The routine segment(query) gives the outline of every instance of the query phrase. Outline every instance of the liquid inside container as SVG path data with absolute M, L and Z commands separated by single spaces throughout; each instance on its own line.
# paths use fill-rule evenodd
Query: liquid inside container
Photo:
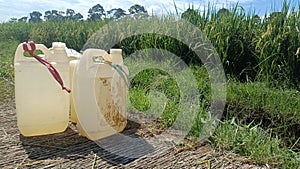
M 110 136 L 123 130 L 127 124 L 126 115 L 126 106 L 127 84 L 115 73 L 119 74 L 110 64 L 101 61 L 106 60 L 111 60 L 113 64 L 118 64 L 124 67 L 121 52 L 123 51 L 116 49 L 112 49 L 109 56 L 105 51 L 98 49 L 87 49 L 83 54 L 79 62 L 72 63 L 75 71 L 73 80 L 73 84 L 74 112 L 70 114 L 75 116 L 74 121 L 77 121 L 77 127 L 80 133 L 92 140 L 95 140 Z
M 15 94 L 17 118 L 17 125 L 22 135 L 27 136 L 33 136 L 50 134 L 62 132 L 67 128 L 69 119 L 69 94 L 61 89 L 59 85 L 51 75 L 45 66 L 40 63 L 33 57 L 25 57 L 22 45 L 21 43 L 16 50 L 14 63 L 15 73 Z M 64 43 L 55 42 L 50 49 L 41 44 L 36 44 L 36 48 L 44 53 L 44 55 L 39 55 L 50 61 L 60 74 L 61 77 L 66 85 L 70 85 L 69 76 L 69 63 L 65 49 L 66 47 Z
M 79 62 L 79 60 L 73 60 L 69 62 L 70 75 L 69 75 L 71 83 L 70 82 L 70 87 L 72 91 L 71 95 L 70 96 L 70 121 L 74 123 L 77 123 L 78 121 L 77 113 L 76 112 L 74 102 L 75 102 L 73 98 L 74 96 L 74 94 L 72 93 L 77 92 L 73 89 L 75 88 L 73 84 L 77 85 L 76 84 L 75 79 L 75 73 L 76 67 Z

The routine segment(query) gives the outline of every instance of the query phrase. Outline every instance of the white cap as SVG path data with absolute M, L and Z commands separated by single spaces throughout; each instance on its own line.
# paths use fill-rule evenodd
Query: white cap
M 110 54 L 112 58 L 112 62 L 116 64 L 123 64 L 122 51 L 122 49 L 110 49 Z
M 61 48 L 59 49 L 65 49 L 66 48 L 66 44 L 62 42 L 53 42 L 52 45 L 53 48 L 57 49 Z
M 110 54 L 121 54 L 122 53 L 122 49 L 110 49 Z

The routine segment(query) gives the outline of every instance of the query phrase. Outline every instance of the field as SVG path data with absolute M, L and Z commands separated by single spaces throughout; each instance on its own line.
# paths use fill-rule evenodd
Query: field
M 210 124 L 208 130 L 215 127 L 214 133 L 203 141 L 214 150 L 220 152 L 230 152 L 242 157 L 251 163 L 261 166 L 271 166 L 271 168 L 299 168 L 300 164 L 300 43 L 300 34 L 299 29 L 300 13 L 286 3 L 280 12 L 275 12 L 260 20 L 251 12 L 245 11 L 237 5 L 227 12 L 222 13 L 209 6 L 203 15 L 192 9 L 185 12 L 181 17 L 195 26 L 205 34 L 215 49 L 223 65 L 226 76 L 226 86 L 227 90 L 225 110 L 217 125 Z M 150 49 L 160 49 L 168 51 L 180 57 L 184 62 L 188 69 L 180 72 L 176 80 L 167 71 L 159 70 L 159 67 L 167 67 L 175 61 L 170 62 L 164 61 L 159 63 L 158 67 L 144 70 L 132 77 L 129 89 L 129 97 L 131 104 L 128 109 L 130 114 L 141 113 L 145 117 L 155 117 L 156 127 L 160 129 L 165 129 L 173 125 L 179 112 L 183 111 L 188 116 L 193 113 L 196 117 L 188 134 L 188 139 L 196 139 L 203 136 L 203 129 L 208 122 L 204 120 L 210 112 L 211 92 L 210 76 L 204 65 L 191 48 L 197 51 L 197 46 L 193 43 L 187 45 L 174 38 L 152 33 L 148 33 L 126 37 L 117 37 L 122 30 L 131 28 L 120 23 L 119 27 L 100 32 L 97 36 L 92 36 L 96 31 L 113 21 L 107 19 L 99 22 L 81 21 L 77 22 L 71 21 L 57 22 L 25 23 L 0 23 L 0 105 L 12 105 L 14 98 L 14 83 L 13 60 L 15 49 L 19 43 L 29 40 L 51 47 L 51 43 L 57 41 L 65 42 L 68 47 L 78 51 L 90 47 L 106 48 L 107 43 L 116 39 L 119 43 L 115 44 L 114 48 L 122 48 L 126 65 L 132 73 L 136 68 L 136 60 L 131 60 L 132 54 L 140 50 Z M 200 103 L 196 112 L 190 112 L 188 101 L 184 100 L 183 94 L 192 95 L 190 88 L 180 86 L 194 86 L 199 94 L 192 97 L 198 98 Z M 154 31 L 162 28 L 161 21 L 167 22 L 172 16 L 167 16 L 163 18 L 153 18 L 155 27 L 144 25 Z M 157 64 L 157 58 L 151 59 L 144 52 L 142 61 L 138 62 L 140 67 Z M 186 74 L 192 74 L 195 79 L 195 84 L 187 78 Z M 138 26 L 139 19 L 131 23 L 131 27 Z M 161 106 L 166 106 L 164 111 L 159 113 Z M 195 37 L 199 36 L 190 32 L 188 36 Z M 185 125 L 186 121 L 182 120 L 177 124 Z M 88 44 L 85 42 L 92 37 Z M 181 32 L 180 27 L 176 32 Z M 165 105 L 160 104 L 166 101 Z

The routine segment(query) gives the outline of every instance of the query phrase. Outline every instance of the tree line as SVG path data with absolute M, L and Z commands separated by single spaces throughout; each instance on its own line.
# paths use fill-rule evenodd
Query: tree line
M 150 15 L 148 13 L 144 6 L 137 4 L 133 5 L 126 11 L 121 8 L 114 8 L 107 11 L 106 12 L 102 5 L 98 4 L 97 4 L 88 10 L 88 15 L 87 20 L 90 21 L 100 21 L 106 18 L 111 19 L 117 19 L 130 15 L 136 17 L 146 17 Z M 66 11 L 53 10 L 49 10 L 44 12 L 44 20 L 47 21 L 67 21 L 65 20 L 82 21 L 84 16 L 80 13 L 76 13 L 75 10 L 71 9 L 66 9 Z M 29 17 L 25 16 L 20 18 L 11 18 L 9 22 L 42 22 L 43 20 L 41 17 L 43 16 L 41 12 L 37 11 L 32 11 L 29 15 Z
M 133 5 L 126 11 L 121 8 L 114 8 L 107 11 L 105 11 L 104 7 L 101 5 L 99 3 L 88 10 L 88 14 L 87 19 L 89 21 L 100 21 L 104 19 L 117 19 L 130 15 L 136 17 L 146 17 L 150 15 L 148 13 L 144 6 L 137 4 Z M 37 11 L 32 11 L 29 15 L 29 17 L 25 16 L 20 18 L 14 18 L 16 17 L 11 18 L 9 22 L 40 22 L 45 21 L 67 21 L 65 20 L 82 21 L 84 16 L 80 13 L 76 13 L 75 10 L 69 8 L 64 12 L 65 11 L 53 10 L 48 10 L 44 12 L 44 20 L 41 17 L 43 16 L 41 12 Z M 182 13 L 181 17 L 186 19 L 192 16 L 194 21 L 199 20 L 201 17 L 198 11 L 190 8 L 189 8 L 184 12 Z M 224 8 L 222 8 L 218 10 L 217 15 L 219 17 L 223 15 L 227 15 L 230 13 L 228 9 Z M 253 16 L 255 17 L 258 23 L 261 22 L 261 18 L 257 15 Z M 273 14 L 277 12 L 272 13 Z

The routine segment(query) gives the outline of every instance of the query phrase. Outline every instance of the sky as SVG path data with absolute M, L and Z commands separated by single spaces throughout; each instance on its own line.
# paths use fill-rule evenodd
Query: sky
M 184 12 L 189 6 L 193 5 L 195 9 L 203 10 L 209 3 L 213 4 L 218 9 L 224 7 L 229 8 L 238 2 L 245 10 L 250 11 L 256 10 L 254 11 L 261 16 L 272 11 L 281 9 L 282 3 L 285 0 L 162 0 L 105 0 L 46 0 L 15 0 L 11 1 L 5 0 L 0 0 L 0 22 L 4 22 L 8 21 L 14 17 L 19 19 L 24 16 L 28 16 L 33 11 L 39 11 L 44 15 L 45 11 L 54 9 L 56 10 L 65 11 L 69 8 L 75 10 L 76 13 L 81 13 L 86 20 L 88 10 L 95 5 L 98 4 L 102 5 L 106 11 L 107 11 L 113 8 L 121 8 L 127 11 L 132 5 L 137 4 L 141 5 L 145 7 L 149 13 L 159 14 L 170 13 L 170 12 L 175 13 L 175 9 L 174 4 L 175 3 L 180 12 Z M 298 0 L 290 0 L 293 6 L 298 6 Z M 43 19 L 43 15 L 41 18 Z

